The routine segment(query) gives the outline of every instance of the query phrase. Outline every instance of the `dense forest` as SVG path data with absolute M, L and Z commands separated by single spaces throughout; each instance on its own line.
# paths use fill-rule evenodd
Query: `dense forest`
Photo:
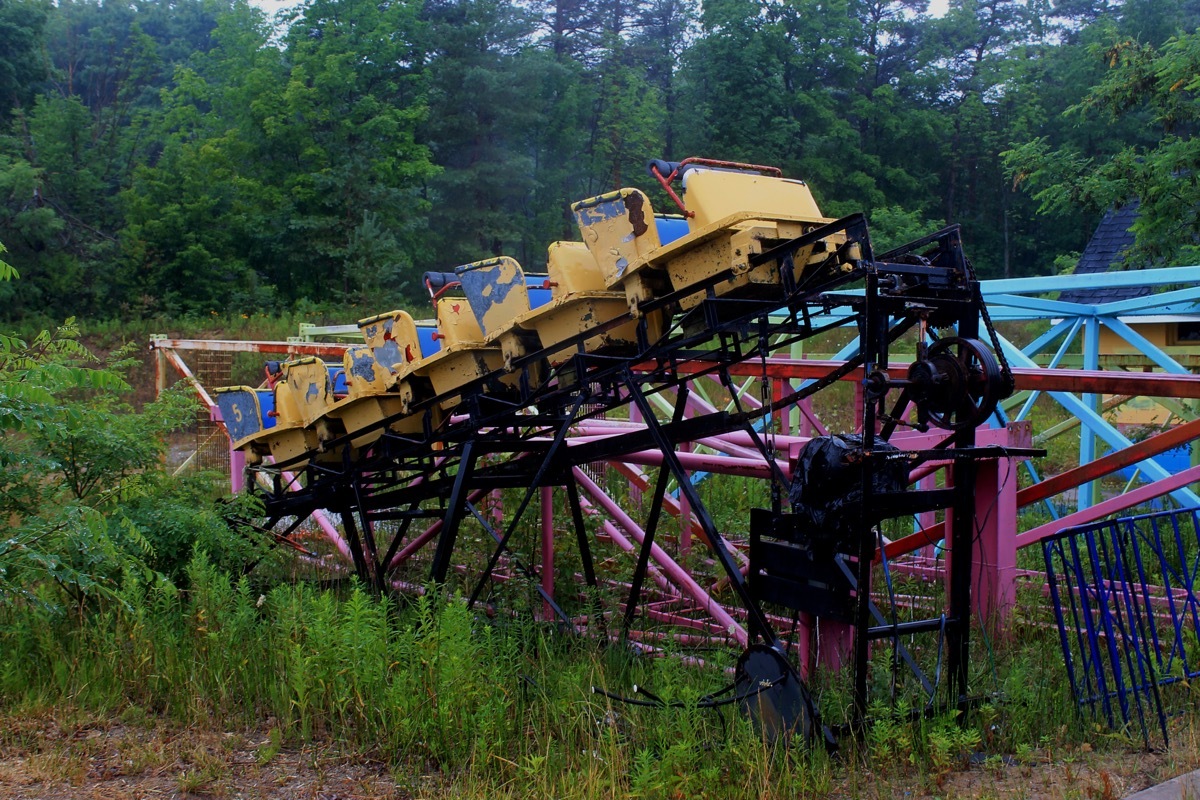
M 1140 256 L 1168 264 L 1194 256 L 1200 148 L 1192 137 L 1200 114 L 1200 2 L 1189 0 L 957 0 L 939 17 L 918 0 L 312 0 L 270 18 L 242 0 L 0 0 L 0 239 L 21 279 L 0 284 L 0 313 L 11 319 L 32 316 L 120 317 L 293 308 L 298 303 L 359 303 L 377 311 L 419 291 L 419 274 L 503 252 L 537 268 L 550 241 L 575 236 L 567 203 L 626 184 L 652 189 L 646 159 L 695 155 L 776 165 L 811 184 L 827 216 L 865 209 L 879 240 L 895 240 L 951 221 L 963 224 L 969 250 L 982 276 L 1048 274 L 1069 264 L 1105 207 L 1141 199 Z

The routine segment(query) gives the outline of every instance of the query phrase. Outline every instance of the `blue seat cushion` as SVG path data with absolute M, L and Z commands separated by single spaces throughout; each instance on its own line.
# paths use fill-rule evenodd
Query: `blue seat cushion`
M 436 327 L 430 326 L 417 326 L 418 339 L 420 348 L 420 354 L 421 358 L 427 358 L 440 351 L 441 347 L 439 340 L 434 338 L 434 335 L 437 331 Z
M 332 390 L 335 395 L 345 395 L 349 391 L 344 370 L 341 365 L 327 365 L 327 369 Z
M 661 244 L 665 245 L 686 235 L 689 231 L 688 224 L 685 219 L 677 218 L 655 217 L 656 227 Z
M 257 389 L 256 392 L 258 398 L 262 427 L 263 430 L 275 427 L 276 423 L 276 417 L 272 414 L 275 410 L 275 399 L 274 390 L 270 389 Z

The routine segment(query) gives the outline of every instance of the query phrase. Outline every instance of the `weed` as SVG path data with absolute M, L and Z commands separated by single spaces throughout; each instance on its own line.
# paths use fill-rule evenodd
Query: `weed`
M 269 732 L 268 740 L 259 747 L 256 752 L 256 761 L 259 766 L 264 766 L 272 761 L 279 753 L 282 747 L 283 741 L 282 733 L 278 727 L 272 727 Z
M 697 710 L 693 702 L 727 682 L 725 661 L 713 653 L 706 667 L 558 635 L 553 628 L 528 620 L 488 619 L 473 613 L 461 599 L 430 592 L 404 607 L 351 585 L 323 592 L 307 584 L 279 585 L 263 593 L 244 580 L 232 581 L 200 554 L 188 564 L 186 593 L 156 579 L 127 580 L 117 602 L 81 619 L 33 605 L 0 609 L 0 670 L 5 708 L 25 703 L 64 704 L 55 721 L 73 748 L 43 747 L 34 766 L 58 783 L 82 779 L 80 754 L 91 733 L 74 708 L 100 709 L 126 726 L 158 725 L 157 720 L 234 730 L 272 720 L 248 744 L 237 735 L 216 738 L 204 746 L 167 745 L 152 737 L 123 740 L 111 767 L 126 775 L 171 773 L 181 793 L 220 793 L 230 774 L 220 766 L 237 750 L 271 782 L 296 745 L 318 775 L 331 770 L 311 744 L 336 738 L 351 752 L 378 754 L 409 795 L 440 794 L 443 779 L 467 796 L 662 797 L 720 795 L 734 797 L 799 797 L 844 794 L 879 795 L 881 784 L 846 785 L 859 762 L 888 785 L 914 779 L 938 790 L 982 746 L 992 757 L 1014 752 L 1023 769 L 1036 770 L 1047 755 L 1072 752 L 1092 733 L 1080 729 L 1065 698 L 1053 638 L 1034 634 L 996 647 L 979 679 L 982 686 L 996 674 L 1005 701 L 984 707 L 963 725 L 952 716 L 911 721 L 913 705 L 901 695 L 896 708 L 874 707 L 862 751 L 839 764 L 823 752 L 769 746 L 738 713 Z M 683 708 L 635 708 L 592 695 L 592 684 L 626 695 L 636 683 L 682 704 Z M 39 738 L 38 729 L 0 724 L 0 743 L 20 747 Z M 991 760 L 984 767 L 998 775 L 1005 761 Z
M 183 794 L 207 794 L 214 783 L 222 777 L 222 770 L 214 767 L 205 767 L 201 768 L 187 768 L 176 777 L 176 785 Z

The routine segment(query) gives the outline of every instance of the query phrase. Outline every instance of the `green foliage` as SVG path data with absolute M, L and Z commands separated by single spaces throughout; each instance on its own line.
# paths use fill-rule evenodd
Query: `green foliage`
M 1092 52 L 1110 68 L 1100 82 L 1069 112 L 1084 120 L 1117 121 L 1130 116 L 1141 119 L 1158 134 L 1148 143 L 1138 141 L 1097 157 L 1070 146 L 1056 148 L 1048 137 L 1038 137 L 1005 153 L 1005 163 L 1016 184 L 1026 184 L 1044 212 L 1057 215 L 1081 207 L 1097 212 L 1134 201 L 1139 204 L 1139 217 L 1133 227 L 1136 237 L 1135 249 L 1126 257 L 1126 264 L 1192 264 L 1200 253 L 1194 245 L 1200 226 L 1200 140 L 1192 134 L 1200 116 L 1200 32 L 1173 37 L 1160 47 L 1129 39 Z
M 204 478 L 170 480 L 161 469 L 165 436 L 195 418 L 195 399 L 183 389 L 169 390 L 137 413 L 123 400 L 129 388 L 122 374 L 131 364 L 129 348 L 118 349 L 103 363 L 80 344 L 73 319 L 53 331 L 43 331 L 27 342 L 16 336 L 0 335 L 0 518 L 5 519 L 9 534 L 0 546 L 0 605 L 22 599 L 58 606 L 65 602 L 78 607 L 113 593 L 125 574 L 155 571 L 176 580 L 183 578 L 182 569 L 196 547 L 218 553 L 221 566 L 235 570 L 262 557 L 259 547 L 233 534 L 222 515 L 250 512 L 235 505 L 220 510 L 213 504 L 211 482 Z
M 940 228 L 943 223 L 927 219 L 921 214 L 896 206 L 885 206 L 874 209 L 869 218 L 872 245 L 878 255 L 891 248 L 903 245 Z
M 6 318 L 238 313 L 337 301 L 386 308 L 420 294 L 420 272 L 505 253 L 536 270 L 550 241 L 577 236 L 568 203 L 626 184 L 657 191 L 643 167 L 646 158 L 697 155 L 775 165 L 810 183 L 826 215 L 867 211 L 889 246 L 924 220 L 960 223 L 981 276 L 1051 273 L 1059 255 L 1082 250 L 1099 211 L 1134 197 L 1143 205 L 1138 231 L 1143 254 L 1163 262 L 1194 261 L 1195 147 L 1196 10 L 1184 0 L 1026 4 L 1009 0 L 956 0 L 937 18 L 923 0 L 715 0 L 516 2 L 512 0 L 314 0 L 286 11 L 278 30 L 246 0 L 133 0 L 129 2 L 12 0 L 0 7 L 0 230 L 22 282 L 0 284 Z
M 219 19 L 212 52 L 176 72 L 175 85 L 163 95 L 163 113 L 155 119 L 155 135 L 165 143 L 159 157 L 138 167 L 122 199 L 128 224 L 121 236 L 127 275 L 157 308 L 169 311 L 252 310 L 271 306 L 278 291 L 289 303 L 304 298 L 371 299 L 384 304 L 396 296 L 411 265 L 416 231 L 425 204 L 414 189 L 430 172 L 427 150 L 415 141 L 415 129 L 425 115 L 415 63 L 419 28 L 413 8 L 401 3 L 381 5 L 357 2 L 305 5 L 291 23 L 285 42 L 288 56 L 270 44 L 273 33 L 260 12 L 238 5 Z
M 8 118 L 12 110 L 28 102 L 44 74 L 43 64 L 39 55 L 40 43 L 47 18 L 51 9 L 49 3 L 32 0 L 16 0 L 0 5 L 0 123 Z
M 0 257 L 0 282 L 10 281 L 19 277 L 19 273 L 9 264 Z M 0 243 L 0 256 L 7 251 L 2 243 Z
M 696 701 L 729 681 L 719 654 L 706 655 L 707 666 L 690 665 L 676 658 L 638 656 L 629 650 L 562 636 L 533 623 L 477 618 L 460 599 L 425 595 L 405 607 L 373 598 L 355 584 L 328 591 L 301 584 L 262 589 L 245 577 L 231 578 L 200 552 L 186 565 L 187 592 L 152 573 L 128 573 L 111 601 L 91 615 L 63 617 L 40 607 L 0 607 L 0 698 L 10 704 L 63 701 L 94 709 L 143 709 L 187 724 L 218 719 L 225 730 L 271 717 L 272 729 L 256 755 L 260 765 L 273 761 L 285 746 L 330 738 L 383 759 L 398 774 L 442 773 L 466 796 L 610 796 L 660 798 L 702 796 L 719 790 L 720 797 L 821 797 L 839 794 L 838 785 L 867 767 L 875 792 L 887 796 L 892 780 L 916 773 L 937 785 L 981 751 L 998 758 L 1013 753 L 1029 764 L 1055 748 L 1073 745 L 1083 735 L 1061 674 L 1056 636 L 1039 628 L 1003 647 L 1003 703 L 983 706 L 964 721 L 951 714 L 922 718 L 904 704 L 874 707 L 862 749 L 847 740 L 848 755 L 840 766 L 823 751 L 766 746 L 748 719 L 734 710 L 698 710 Z M 643 709 L 610 701 L 588 691 L 592 685 L 625 695 L 636 683 L 681 706 Z

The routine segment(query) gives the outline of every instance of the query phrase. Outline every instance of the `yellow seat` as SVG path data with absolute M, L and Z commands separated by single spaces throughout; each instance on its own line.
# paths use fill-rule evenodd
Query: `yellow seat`
M 351 446 L 355 448 L 365 448 L 380 438 L 384 432 L 384 426 L 371 427 L 384 420 L 404 413 L 404 406 L 400 393 L 388 390 L 394 386 L 395 377 L 391 370 L 378 363 L 376 357 L 377 350 L 367 345 L 357 345 L 347 349 L 343 361 L 349 392 L 349 396 L 331 406 L 316 424 L 318 437 L 322 445 L 342 435 L 363 431 L 362 435 L 352 437 Z M 422 422 L 419 414 L 400 417 L 388 425 L 387 429 L 395 432 L 412 433 L 420 430 Z M 388 344 L 394 344 L 394 340 L 388 339 Z M 385 347 L 384 352 L 393 352 Z
M 671 289 L 666 274 L 652 260 L 653 255 L 662 248 L 652 206 L 647 196 L 638 189 L 624 188 L 617 191 L 580 201 L 571 206 L 584 243 L 599 266 L 607 289 L 624 291 L 631 312 L 635 317 L 642 316 L 641 305 Z M 651 338 L 656 338 L 660 331 L 654 331 Z
M 802 182 L 750 172 L 697 168 L 683 172 L 684 200 L 689 216 L 689 233 L 652 253 L 642 267 L 665 269 L 676 292 L 695 286 L 697 291 L 680 296 L 679 305 L 685 311 L 699 304 L 707 295 L 707 286 L 720 298 L 765 300 L 779 296 L 781 281 L 778 264 L 774 261 L 751 267 L 750 258 L 833 220 L 822 217 L 808 187 Z M 828 253 L 846 241 L 842 233 L 794 254 L 797 281 L 809 264 L 824 261 Z
M 802 181 L 773 177 L 756 173 L 694 168 L 683 173 L 684 202 L 688 212 L 689 228 L 694 232 L 731 216 L 746 214 L 762 220 L 800 220 L 824 221 L 808 186 Z
M 460 345 L 479 345 L 484 339 L 484 334 L 467 301 L 464 297 L 445 296 L 438 299 L 435 314 L 440 342 L 442 351 Z
M 499 347 L 486 345 L 482 330 L 465 297 L 445 297 L 438 298 L 436 310 L 438 332 L 442 348 L 429 357 L 412 364 L 399 377 L 403 379 L 409 376 L 418 380 L 402 380 L 398 388 L 407 409 L 422 398 L 420 380 L 428 380 L 434 395 L 445 395 L 440 402 L 442 409 L 449 410 L 460 402 L 459 389 L 471 382 L 503 369 L 503 357 Z M 509 376 L 508 385 L 516 382 Z
M 410 314 L 402 310 L 396 310 L 361 320 L 357 323 L 366 344 L 372 351 L 375 363 L 394 375 L 404 370 L 407 365 L 419 360 L 422 356 L 417 328 Z
M 551 243 L 548 248 L 547 267 L 552 295 L 555 299 L 585 291 L 603 291 L 607 289 L 603 272 L 591 251 L 585 243 L 560 241 Z
M 308 426 L 314 423 L 334 402 L 328 367 L 324 361 L 315 357 L 306 357 L 282 363 L 283 376 L 277 387 L 277 410 L 279 414 L 279 424 Z
M 504 256 L 485 260 L 457 267 L 455 272 L 482 333 L 484 344 L 500 348 L 505 370 L 513 370 L 513 360 L 540 348 L 540 344 L 533 332 L 516 326 L 516 320 L 530 313 L 530 297 L 525 275 L 516 259 Z
M 503 256 L 467 264 L 456 268 L 455 273 L 485 339 L 493 336 L 510 326 L 514 318 L 530 310 L 530 301 L 524 273 L 518 262 L 511 257 Z
M 573 349 L 554 349 L 559 345 L 619 317 L 629 315 L 625 293 L 606 290 L 603 274 L 591 252 L 582 242 L 556 242 L 549 246 L 547 267 L 552 295 L 552 301 L 515 319 L 515 328 L 535 333 L 542 348 L 549 350 L 548 359 L 552 365 L 560 363 L 571 356 Z M 587 337 L 581 344 L 586 351 L 593 352 L 616 348 L 627 348 L 637 344 L 637 322 L 632 320 Z
M 333 394 L 326 362 L 314 357 L 305 358 L 281 363 L 282 375 L 274 385 L 275 398 L 276 426 L 268 431 L 266 438 L 270 451 L 276 462 L 289 461 L 309 451 L 316 451 L 320 444 L 316 431 L 310 427 L 333 403 Z M 288 466 L 297 469 L 307 462 L 303 461 Z
M 355 398 L 385 393 L 388 389 L 392 370 L 378 360 L 379 350 L 369 344 L 363 345 L 356 345 L 348 348 L 343 356 L 343 366 L 350 397 Z

